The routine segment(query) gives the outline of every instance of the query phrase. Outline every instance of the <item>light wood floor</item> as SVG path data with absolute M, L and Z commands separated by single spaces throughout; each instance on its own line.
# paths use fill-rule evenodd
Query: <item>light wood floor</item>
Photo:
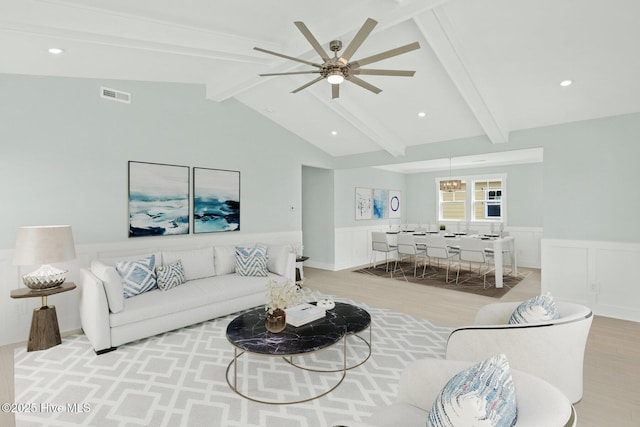
M 640 427 L 640 327 L 640 323 L 595 316 L 590 333 L 585 354 L 584 389 L 584 398 L 576 406 L 579 427 Z M 496 299 L 457 292 L 437 289 L 421 285 L 379 278 L 346 271 L 334 272 L 309 268 L 304 268 L 305 286 L 324 293 L 350 298 L 371 305 L 405 313 L 444 325 L 459 326 L 472 323 L 477 309 Z M 16 345 L 0 347 L 0 403 L 14 402 L 14 391 L 13 352 Z M 519 301 L 540 293 L 540 270 L 532 270 L 532 274 L 501 299 L 503 301 Z M 0 412 L 0 426 L 15 427 L 14 417 Z

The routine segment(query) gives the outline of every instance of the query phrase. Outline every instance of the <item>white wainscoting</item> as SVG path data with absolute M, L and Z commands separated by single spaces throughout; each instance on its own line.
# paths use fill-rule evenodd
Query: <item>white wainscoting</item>
M 640 244 L 636 243 L 542 239 L 542 292 L 550 291 L 555 299 L 575 302 L 589 306 L 595 314 L 640 322 L 640 276 L 637 271 L 640 264 Z
M 293 247 L 302 245 L 302 231 L 250 234 L 242 234 L 235 232 L 212 233 L 184 236 L 171 236 L 135 238 L 124 241 L 89 244 L 76 244 L 76 260 L 55 265 L 68 270 L 67 281 L 74 282 L 77 288 L 72 291 L 54 295 L 48 298 L 48 303 L 55 306 L 61 332 L 76 330 L 81 328 L 79 313 L 80 286 L 81 288 L 79 269 L 88 267 L 93 259 L 123 255 L 144 254 L 164 250 L 177 250 L 219 245 L 235 245 L 260 243 L 273 244 L 287 244 Z M 13 249 L 0 251 L 0 313 L 0 345 L 26 341 L 29 333 L 33 308 L 40 307 L 40 298 L 11 299 L 9 295 L 11 290 L 23 287 L 21 276 L 36 268 L 18 268 L 12 264 Z
M 333 266 L 317 265 L 310 260 L 306 264 L 312 267 L 321 268 L 337 271 L 369 264 L 371 257 L 371 231 L 389 231 L 389 225 L 356 227 L 335 228 L 335 262 Z M 530 227 L 510 227 L 505 230 L 515 237 L 517 256 L 517 262 L 519 266 L 535 268 L 540 268 L 541 264 L 540 249 L 540 242 L 542 238 L 542 229 Z M 378 253 L 377 260 L 383 260 L 383 255 Z M 489 233 L 489 227 L 485 230 L 478 230 L 483 233 Z

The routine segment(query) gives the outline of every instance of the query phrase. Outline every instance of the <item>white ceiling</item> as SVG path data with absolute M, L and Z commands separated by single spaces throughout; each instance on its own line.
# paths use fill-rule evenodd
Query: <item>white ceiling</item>
M 331 0 L 316 2 L 293 0 L 180 0 L 0 0 L 0 73 L 10 73 L 206 84 L 207 98 L 219 103 L 233 97 L 335 157 L 383 150 L 401 158 L 408 146 L 481 135 L 508 151 L 510 131 L 640 111 L 640 24 L 640 0 L 366 0 L 350 2 Z M 322 81 L 294 95 L 289 92 L 316 77 L 305 75 L 258 78 L 259 73 L 311 70 L 309 66 L 252 50 L 256 46 L 316 62 L 322 62 L 292 22 L 303 21 L 327 51 L 329 40 L 340 39 L 346 45 L 368 17 L 380 22 L 353 57 L 357 59 L 417 41 L 421 49 L 364 67 L 415 70 L 415 77 L 361 76 L 384 91 L 376 95 L 348 82 L 342 84 L 340 98 L 332 101 L 330 86 Z M 62 47 L 66 53 L 55 56 L 47 53 L 48 47 Z M 575 82 L 567 88 L 558 84 L 567 78 Z

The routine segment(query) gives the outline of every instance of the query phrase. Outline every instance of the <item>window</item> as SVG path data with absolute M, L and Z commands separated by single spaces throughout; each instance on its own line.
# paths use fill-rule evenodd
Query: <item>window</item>
M 436 186 L 438 194 L 439 221 L 462 221 L 485 222 L 505 222 L 505 206 L 504 202 L 506 193 L 505 189 L 506 175 L 456 177 L 462 180 L 462 186 L 460 190 L 451 192 L 439 190 L 440 186 L 440 181 L 448 178 L 442 178 L 436 179 Z
M 449 220 L 464 221 L 466 218 L 466 182 L 463 181 L 460 190 L 454 191 L 440 191 L 440 220 Z M 439 189 L 439 182 L 438 187 Z
M 498 221 L 502 220 L 502 180 L 476 180 L 472 183 L 474 188 L 473 195 L 473 216 L 472 220 L 477 221 Z

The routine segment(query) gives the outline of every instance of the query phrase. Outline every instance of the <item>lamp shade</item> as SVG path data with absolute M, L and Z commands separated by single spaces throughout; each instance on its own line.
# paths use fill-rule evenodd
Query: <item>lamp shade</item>
M 74 259 L 76 255 L 71 226 L 67 225 L 58 225 L 54 226 L 36 226 L 20 227 L 18 231 L 13 258 L 13 265 L 38 265 L 68 261 Z

